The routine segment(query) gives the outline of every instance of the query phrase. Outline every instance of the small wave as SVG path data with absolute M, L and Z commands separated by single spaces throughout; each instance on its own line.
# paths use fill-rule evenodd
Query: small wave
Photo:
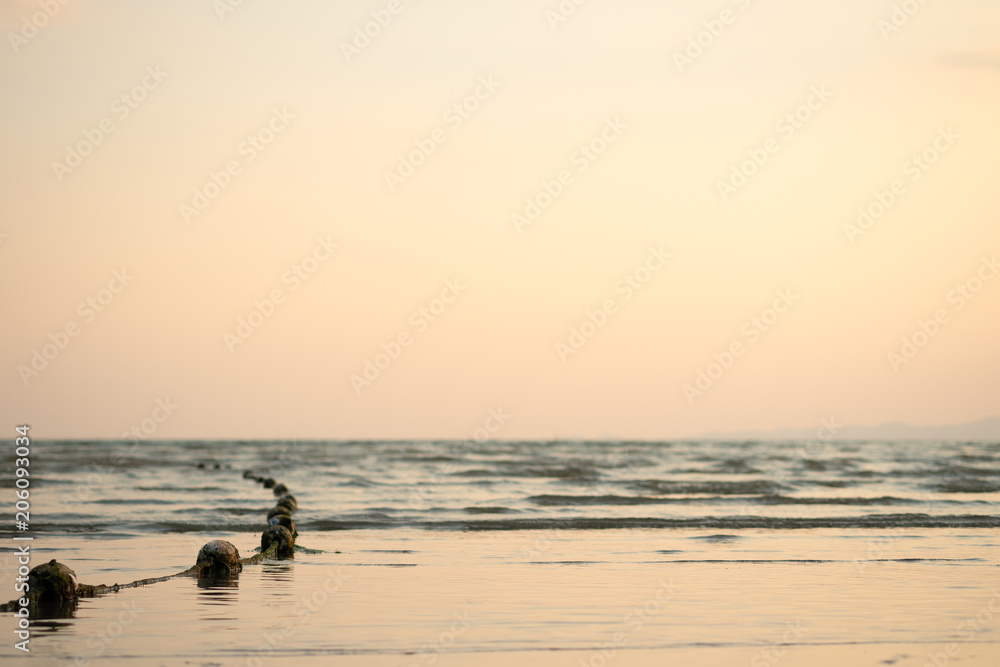
M 944 493 L 994 493 L 1000 491 L 1000 484 L 974 478 L 972 479 L 961 479 L 929 485 L 929 488 Z
M 352 521 L 358 520 L 362 521 L 371 520 L 383 520 L 387 521 L 392 519 L 389 514 L 384 512 L 372 511 L 365 512 L 362 512 L 344 515 L 346 519 Z
M 996 457 L 988 455 L 981 455 L 964 453 L 956 457 L 960 460 L 975 463 L 993 463 L 997 461 Z
M 715 463 L 712 467 L 714 472 L 730 474 L 757 474 L 761 471 L 751 465 L 745 459 L 728 459 Z
M 725 495 L 774 495 L 785 487 L 775 482 L 767 480 L 759 480 L 724 482 L 676 482 L 657 480 L 640 480 L 633 483 L 636 488 L 660 494 L 685 495 L 702 494 Z
M 676 502 L 680 499 L 636 496 L 600 495 L 601 496 L 574 495 L 562 495 L 545 494 L 541 495 L 531 496 L 526 500 L 542 506 L 576 506 L 599 505 L 631 505 L 660 504 Z
M 32 522 L 31 527 L 32 531 L 43 533 L 96 533 L 103 532 L 110 527 L 119 528 L 119 526 L 107 526 L 102 523 L 85 523 L 80 521 L 79 518 L 75 518 L 71 521 L 65 522 L 58 521 Z
M 712 534 L 714 535 L 696 536 L 689 538 L 691 539 L 714 543 L 727 543 L 734 542 L 742 538 L 740 536 L 727 534 Z
M 955 515 L 933 516 L 925 514 L 880 514 L 852 517 L 781 517 L 747 516 L 682 518 L 636 517 L 615 518 L 593 517 L 479 520 L 403 521 L 318 520 L 298 523 L 300 533 L 306 530 L 335 530 L 410 527 L 432 530 L 486 531 L 542 530 L 565 530 L 644 529 L 661 529 L 682 528 L 726 530 L 758 529 L 779 530 L 792 530 L 822 528 L 848 529 L 923 528 L 995 528 L 1000 526 L 1000 517 L 980 515 Z
M 621 506 L 667 504 L 711 504 L 724 503 L 729 504 L 743 502 L 764 505 L 845 505 L 870 506 L 921 504 L 920 500 L 886 496 L 873 498 L 857 497 L 793 497 L 782 495 L 742 496 L 702 496 L 690 498 L 680 497 L 666 497 L 602 495 L 597 496 L 544 494 L 528 497 L 529 501 L 541 506 Z
M 387 457 L 388 460 L 413 463 L 449 463 L 461 461 L 462 459 L 456 457 L 445 455 L 404 455 L 406 456 Z
M 595 467 L 587 466 L 578 466 L 572 465 L 561 467 L 536 467 L 519 465 L 515 467 L 501 467 L 492 470 L 488 470 L 480 468 L 452 473 L 456 476 L 520 478 L 549 478 L 569 480 L 594 480 L 599 478 L 600 474 Z
M 985 468 L 963 465 L 956 465 L 949 461 L 940 461 L 933 465 L 917 468 L 903 468 L 877 473 L 866 471 L 864 476 L 876 476 L 900 479 L 938 479 L 944 477 L 991 477 L 1000 476 L 1000 469 Z M 862 476 L 862 472 L 856 472 L 857 475 Z
M 512 509 L 504 507 L 466 507 L 462 510 L 470 514 L 505 514 L 515 512 Z
M 137 490 L 147 492 L 155 491 L 160 492 L 177 492 L 188 493 L 210 491 L 224 491 L 223 487 L 215 486 L 187 487 L 164 485 L 151 487 L 136 487 Z
M 215 512 L 216 511 L 236 516 L 241 516 L 250 515 L 257 516 L 266 514 L 270 507 L 257 508 L 241 507 L 221 507 L 216 509 L 214 507 L 211 511 Z
M 953 476 L 972 477 L 983 477 L 1000 476 L 1000 469 L 995 469 L 967 466 L 946 464 L 938 472 Z
M 600 475 L 594 467 L 586 466 L 575 466 L 571 465 L 562 467 L 543 467 L 537 468 L 529 467 L 516 469 L 512 472 L 508 471 L 504 472 L 505 476 L 532 477 L 536 477 L 562 479 L 595 479 Z
M 215 532 L 231 532 L 235 533 L 244 532 L 260 533 L 261 529 L 260 521 L 256 522 L 244 524 L 226 523 L 193 523 L 167 522 L 158 522 L 149 527 L 154 530 L 159 528 L 159 532 L 170 533 Z
M 150 498 L 105 498 L 85 501 L 89 503 L 107 505 L 175 505 L 179 502 L 176 500 L 169 500 Z
M 875 497 L 792 497 L 780 495 L 767 495 L 752 499 L 754 503 L 773 505 L 855 505 L 859 506 L 882 505 L 896 505 L 919 504 L 923 501 L 916 499 L 909 499 L 889 496 Z
M 373 482 L 369 480 L 364 478 L 357 477 L 348 481 L 342 482 L 338 486 L 342 487 L 346 487 L 369 488 L 375 486 Z

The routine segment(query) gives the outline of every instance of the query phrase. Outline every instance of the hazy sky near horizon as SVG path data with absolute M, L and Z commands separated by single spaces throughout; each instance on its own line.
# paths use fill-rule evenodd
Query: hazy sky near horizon
M 1000 3 L 984 0 L 929 1 L 890 33 L 894 1 L 839 2 L 590 0 L 554 24 L 560 1 L 244 2 L 222 15 L 213 0 L 148 3 L 70 0 L 49 19 L 35 0 L 0 5 L 3 158 L 0 176 L 0 301 L 5 316 L 0 381 L 5 424 L 30 423 L 36 437 L 117 437 L 145 420 L 151 438 L 467 438 L 490 425 L 496 438 L 668 438 L 717 431 L 819 426 L 825 417 L 849 424 L 963 422 L 997 414 L 1000 395 L 1000 85 Z M 385 22 L 367 42 L 357 38 L 374 13 Z M 858 225 L 859 207 L 875 214 Z

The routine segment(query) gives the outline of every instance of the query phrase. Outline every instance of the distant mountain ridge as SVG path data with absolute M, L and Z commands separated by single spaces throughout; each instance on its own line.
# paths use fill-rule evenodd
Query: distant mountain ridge
M 971 441 L 1000 441 L 1000 417 L 988 417 L 973 422 L 951 425 L 921 426 L 896 422 L 872 426 L 845 426 L 838 428 L 835 434 L 824 439 L 835 440 L 948 440 Z M 700 436 L 695 439 L 735 440 L 733 439 L 778 440 L 812 439 L 828 434 L 829 430 L 824 430 L 822 434 L 818 434 L 821 424 L 811 429 L 783 429 L 772 431 L 751 431 L 724 433 L 713 433 Z

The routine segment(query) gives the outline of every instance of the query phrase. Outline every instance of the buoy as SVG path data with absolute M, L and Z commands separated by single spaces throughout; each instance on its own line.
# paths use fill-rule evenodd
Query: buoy
M 282 483 L 278 483 L 273 487 L 273 492 L 275 496 L 281 496 L 288 493 L 288 487 Z
M 297 510 L 297 502 L 294 496 L 290 494 L 285 494 L 279 498 L 277 502 L 277 506 L 283 506 L 288 508 L 291 513 Z
M 28 573 L 28 584 L 29 598 L 35 601 L 43 603 L 55 603 L 70 600 L 77 596 L 77 580 L 75 572 L 67 566 L 53 559 L 46 563 L 37 566 Z
M 279 525 L 287 528 L 294 538 L 297 533 L 294 521 L 288 514 L 279 514 L 272 517 L 268 520 L 269 526 Z
M 268 551 L 274 545 L 276 545 L 276 552 L 279 557 L 287 557 L 292 555 L 294 551 L 294 539 L 291 533 L 286 527 L 279 525 L 271 525 L 262 533 L 261 542 L 261 547 L 262 551 Z
M 270 521 L 274 516 L 281 515 L 288 515 L 290 518 L 291 512 L 288 507 L 281 505 L 275 507 L 268 511 L 267 516 L 267 520 Z
M 204 545 L 198 553 L 196 565 L 201 567 L 200 575 L 234 574 L 242 570 L 238 549 L 232 543 L 222 540 L 213 540 Z

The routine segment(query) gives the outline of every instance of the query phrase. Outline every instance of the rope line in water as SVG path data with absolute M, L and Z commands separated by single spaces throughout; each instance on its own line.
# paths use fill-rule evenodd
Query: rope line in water
M 261 535 L 260 553 L 241 559 L 236 547 L 225 540 L 213 540 L 204 545 L 199 552 L 195 565 L 179 573 L 160 577 L 147 578 L 124 584 L 104 585 L 77 584 L 75 573 L 67 566 L 53 559 L 30 570 L 27 576 L 27 590 L 24 597 L 0 605 L 0 612 L 15 612 L 25 607 L 32 609 L 31 617 L 37 617 L 41 606 L 65 605 L 81 598 L 89 598 L 157 583 L 184 576 L 227 576 L 240 572 L 243 566 L 257 564 L 265 560 L 291 557 L 294 552 L 294 542 L 297 532 L 291 514 L 297 510 L 297 501 L 288 491 L 287 487 L 271 478 L 260 477 L 248 470 L 243 473 L 244 479 L 251 479 L 272 490 L 279 499 L 267 515 L 268 526 Z M 28 605 L 21 605 L 23 599 Z

